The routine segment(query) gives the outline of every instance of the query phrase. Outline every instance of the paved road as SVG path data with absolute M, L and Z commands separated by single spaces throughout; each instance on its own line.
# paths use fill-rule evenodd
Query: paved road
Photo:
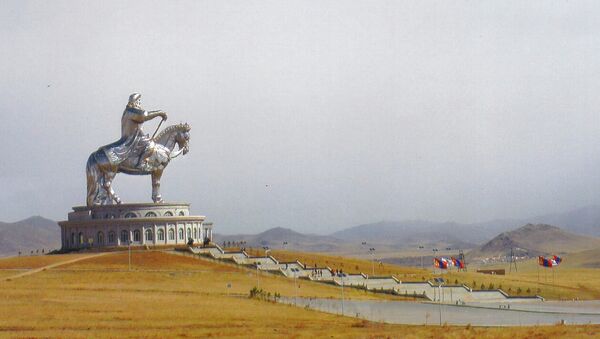
M 399 324 L 436 324 L 445 323 L 453 325 L 508 326 L 555 324 L 563 321 L 567 324 L 600 324 L 600 302 L 567 302 L 563 304 L 559 302 L 537 303 L 526 304 L 526 303 L 511 304 L 509 309 L 499 308 L 498 303 L 465 305 L 442 305 L 431 303 L 392 301 L 351 301 L 345 300 L 343 307 L 343 315 L 376 321 Z M 335 314 L 342 314 L 342 302 L 338 299 L 313 299 L 297 298 L 297 305 Z M 294 298 L 284 298 L 281 302 L 294 304 Z

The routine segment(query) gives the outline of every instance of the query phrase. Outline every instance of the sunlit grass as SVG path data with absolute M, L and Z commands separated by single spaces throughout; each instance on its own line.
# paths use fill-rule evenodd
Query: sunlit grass
M 128 257 L 126 251 L 90 259 L 44 271 L 12 281 L 0 283 L 0 336 L 33 337 L 171 337 L 182 336 L 258 338 L 269 337 L 342 337 L 363 338 L 386 337 L 421 338 L 449 338 L 580 337 L 600 335 L 600 326 L 562 326 L 499 328 L 475 328 L 468 326 L 411 326 L 380 324 L 264 301 L 254 300 L 247 297 L 249 290 L 260 282 L 262 289 L 291 296 L 297 292 L 300 296 L 337 297 L 340 289 L 333 286 L 302 281 L 299 289 L 295 290 L 292 279 L 266 274 L 257 278 L 256 272 L 214 262 L 159 252 L 134 252 L 132 256 L 132 271 L 128 271 Z M 348 290 L 346 296 L 354 298 L 373 298 L 369 292 Z
M 526 296 L 541 295 L 548 299 L 600 299 L 600 269 L 579 267 L 579 262 L 570 262 L 568 255 L 560 266 L 550 269 L 537 266 L 537 259 L 517 263 L 517 271 L 509 273 L 508 264 L 491 266 L 498 268 L 505 268 L 507 275 L 489 275 L 476 272 L 476 267 L 468 267 L 468 271 L 459 272 L 454 269 L 447 270 L 440 274 L 440 270 L 425 269 L 387 264 L 378 264 L 368 260 L 329 255 L 278 250 L 274 250 L 270 254 L 280 260 L 292 260 L 296 258 L 309 265 L 328 266 L 334 269 L 340 269 L 349 273 L 355 273 L 362 272 L 370 275 L 374 271 L 376 276 L 394 275 L 401 280 L 410 281 L 417 281 L 428 280 L 435 276 L 441 276 L 445 278 L 448 284 L 464 284 L 475 289 L 491 289 L 500 288 L 511 295 L 516 296 Z M 253 255 L 264 255 L 264 250 L 249 250 Z

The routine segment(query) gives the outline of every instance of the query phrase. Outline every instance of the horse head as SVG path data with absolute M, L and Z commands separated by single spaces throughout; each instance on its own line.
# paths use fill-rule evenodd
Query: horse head
M 190 133 L 191 127 L 186 123 L 181 125 L 182 129 L 177 133 L 175 137 L 175 141 L 177 142 L 178 146 L 179 149 L 182 150 L 183 155 L 187 154 L 189 151 L 189 147 Z
M 185 123 L 185 124 L 174 125 L 171 132 L 175 134 L 173 138 L 174 142 L 178 146 L 178 150 L 171 153 L 170 158 L 175 158 L 181 154 L 185 155 L 189 152 L 189 148 L 190 132 L 191 128 L 189 124 Z

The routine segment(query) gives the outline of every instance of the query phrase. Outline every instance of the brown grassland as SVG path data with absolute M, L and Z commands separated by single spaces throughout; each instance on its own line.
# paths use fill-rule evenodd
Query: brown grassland
M 127 252 L 118 252 L 57 267 L 19 278 L 0 282 L 0 336 L 5 337 L 196 337 L 293 337 L 346 337 L 367 338 L 392 337 L 415 338 L 512 338 L 516 337 L 539 338 L 600 336 L 600 326 L 566 326 L 562 325 L 534 327 L 490 328 L 463 326 L 415 326 L 380 324 L 264 301 L 247 298 L 249 290 L 260 282 L 260 288 L 292 297 L 297 292 L 301 296 L 337 297 L 340 291 L 333 286 L 305 281 L 295 291 L 293 281 L 280 276 L 265 274 L 258 276 L 255 271 L 215 262 L 156 251 L 139 251 L 132 254 L 132 271 L 128 271 Z M 0 270 L 6 278 L 6 272 L 19 273 L 8 269 L 31 267 L 37 258 L 54 264 L 56 260 L 71 260 L 73 255 L 57 256 L 0 259 Z M 385 296 L 348 289 L 347 298 L 380 298 Z M 225 288 L 229 282 L 232 288 Z
M 484 289 L 499 288 L 512 295 L 540 295 L 549 300 L 574 299 L 586 300 L 593 299 L 600 299 L 600 269 L 583 267 L 580 255 L 565 256 L 563 263 L 559 266 L 551 269 L 538 267 L 536 259 L 518 263 L 518 271 L 505 275 L 489 275 L 476 272 L 475 267 L 470 267 L 468 272 L 452 270 L 444 271 L 443 276 L 449 284 L 460 283 L 478 290 L 484 285 Z M 433 276 L 440 276 L 438 269 L 433 275 L 431 266 L 427 269 L 386 264 L 374 264 L 368 260 L 324 254 L 318 254 L 277 250 L 269 253 L 281 261 L 293 260 L 297 258 L 302 262 L 310 265 L 327 266 L 333 269 L 340 269 L 349 273 L 356 273 L 360 272 L 371 274 L 374 266 L 375 276 L 393 275 L 401 280 L 412 281 L 430 280 Z M 248 250 L 253 255 L 264 255 L 264 250 Z M 505 268 L 508 274 L 508 265 L 492 267 Z
M 50 255 L 28 256 L 12 257 L 4 258 L 0 258 L 0 269 L 30 269 L 39 268 L 53 264 L 77 258 L 87 256 L 84 254 L 64 254 L 62 255 Z

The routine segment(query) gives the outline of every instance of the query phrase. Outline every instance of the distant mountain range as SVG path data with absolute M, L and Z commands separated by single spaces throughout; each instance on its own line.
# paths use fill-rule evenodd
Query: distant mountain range
M 255 235 L 249 234 L 225 235 L 215 234 L 214 239 L 216 243 L 221 244 L 224 242 L 236 242 L 245 241 L 245 246 L 250 247 L 260 247 L 267 246 L 271 248 L 283 248 L 316 252 L 336 252 L 341 251 L 344 247 L 344 242 L 331 236 L 326 236 L 310 234 L 303 234 L 286 228 L 276 227 Z
M 6 223 L 0 222 L 0 256 L 8 256 L 17 255 L 20 250 L 24 254 L 28 254 L 32 251 L 41 250 L 47 251 L 61 248 L 60 235 L 60 229 L 55 221 L 43 218 L 44 217 L 35 216 L 24 220 L 12 223 Z
M 218 244 L 224 241 L 245 241 L 247 246 L 257 247 L 266 246 L 280 249 L 286 241 L 286 248 L 306 251 L 351 253 L 361 249 L 361 243 L 366 242 L 370 246 L 376 246 L 379 253 L 409 248 L 414 249 L 420 245 L 428 247 L 472 249 L 488 241 L 502 232 L 507 232 L 526 224 L 546 224 L 559 226 L 563 231 L 585 235 L 600 236 L 600 206 L 589 206 L 564 213 L 557 213 L 523 219 L 502 219 L 478 223 L 464 224 L 452 222 L 435 222 L 419 220 L 407 221 L 385 221 L 355 226 L 326 235 L 304 234 L 286 228 L 278 227 L 256 234 L 245 234 L 229 235 L 215 234 L 215 239 Z M 20 251 L 25 252 L 38 249 L 60 248 L 60 232 L 56 222 L 40 217 L 33 217 L 16 223 L 0 223 L 0 255 L 13 255 Z
M 415 247 L 421 245 L 427 246 L 445 244 L 453 248 L 472 248 L 487 241 L 500 233 L 512 230 L 526 224 L 547 224 L 560 226 L 564 231 L 585 235 L 600 236 L 600 206 L 590 206 L 563 213 L 551 214 L 523 219 L 501 219 L 479 223 L 463 224 L 453 222 L 407 221 L 386 221 L 356 226 L 333 233 L 333 237 L 347 241 L 366 241 L 372 243 L 395 244 L 400 247 Z
M 524 256 L 534 257 L 539 255 L 560 254 L 575 252 L 591 249 L 600 248 L 600 238 L 589 236 L 585 236 L 579 235 L 565 231 L 557 227 L 545 224 L 527 224 L 527 225 L 511 231 L 501 233 L 489 241 L 467 253 L 467 257 L 471 259 L 478 258 L 484 258 L 501 257 L 509 255 L 511 248 L 515 256 Z
M 365 242 L 372 246 L 377 246 L 379 252 L 411 248 L 416 248 L 420 245 L 429 248 L 433 247 L 471 249 L 486 242 L 501 233 L 510 231 L 527 224 L 547 224 L 558 225 L 566 232 L 576 233 L 585 235 L 600 236 L 600 206 L 591 206 L 563 213 L 558 213 L 522 219 L 501 219 L 477 223 L 464 224 L 452 222 L 435 222 L 420 220 L 394 221 L 384 221 L 356 226 L 341 230 L 328 235 L 303 234 L 284 228 L 275 228 L 258 234 L 216 235 L 217 242 L 228 241 L 246 241 L 246 246 L 265 246 L 281 248 L 283 242 L 287 242 L 288 248 L 308 251 L 331 252 L 351 252 L 359 248 L 361 243 Z

